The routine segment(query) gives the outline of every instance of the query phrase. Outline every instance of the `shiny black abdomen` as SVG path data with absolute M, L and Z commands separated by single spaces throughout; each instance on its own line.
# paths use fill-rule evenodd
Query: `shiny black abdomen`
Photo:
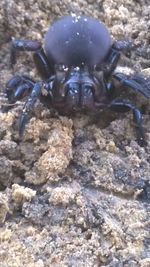
M 103 23 L 95 19 L 89 17 L 83 16 L 65 16 L 54 23 L 49 29 L 45 36 L 45 49 L 47 57 L 50 62 L 54 62 L 56 64 L 61 64 L 69 66 L 80 66 L 84 64 L 89 66 L 93 66 L 102 63 L 106 57 L 112 44 L 111 38 L 109 33 L 107 29 Z

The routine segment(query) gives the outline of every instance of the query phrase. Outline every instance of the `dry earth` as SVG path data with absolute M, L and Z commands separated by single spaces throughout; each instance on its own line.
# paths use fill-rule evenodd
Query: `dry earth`
M 19 140 L 17 128 L 19 115 L 24 104 L 20 102 L 7 113 L 0 113 L 0 219 L 0 267 L 79 267 L 98 267 L 102 266 L 113 267 L 150 267 L 150 115 L 150 103 L 139 95 L 135 97 L 135 101 L 145 112 L 143 118 L 148 144 L 146 148 L 142 148 L 137 144 L 132 119 L 132 114 L 114 114 L 113 118 L 108 114 L 103 114 L 98 123 L 92 123 L 89 115 L 77 114 L 74 118 L 62 117 L 38 103 L 34 111 L 34 115 L 26 129 L 23 140 Z M 78 0 L 74 1 L 66 0 L 61 1 L 39 0 L 35 1 L 31 0 L 0 0 L 0 91 L 4 90 L 6 81 L 16 73 L 24 73 L 38 80 L 31 54 L 20 53 L 17 63 L 12 71 L 9 65 L 10 37 L 31 38 L 41 40 L 49 25 L 54 20 L 63 15 L 70 14 L 86 14 L 102 20 L 108 27 L 114 39 L 130 39 L 136 44 L 136 48 L 131 55 L 124 56 L 120 62 L 121 70 L 125 72 L 132 70 L 144 73 L 145 75 L 150 76 L 150 5 L 148 0 L 94 0 Z M 1 105 L 7 102 L 1 94 Z

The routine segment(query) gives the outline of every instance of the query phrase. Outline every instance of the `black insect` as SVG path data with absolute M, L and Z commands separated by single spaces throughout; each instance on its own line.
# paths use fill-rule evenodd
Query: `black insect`
M 118 73 L 114 72 L 119 60 L 121 52 L 128 51 L 131 49 L 131 43 L 124 41 L 113 41 L 105 25 L 101 22 L 93 18 L 85 16 L 66 16 L 56 21 L 48 30 L 45 37 L 43 50 L 41 43 L 37 41 L 16 39 L 12 41 L 11 54 L 11 65 L 15 64 L 17 51 L 32 51 L 35 64 L 42 80 L 36 82 L 32 79 L 24 75 L 18 75 L 9 80 L 7 84 L 6 94 L 11 105 L 26 95 L 26 100 L 20 120 L 19 131 L 20 135 L 22 135 L 26 124 L 31 115 L 31 112 L 38 98 L 39 100 L 51 107 L 55 108 L 59 111 L 65 113 L 71 113 L 78 110 L 85 110 L 94 111 L 107 109 L 121 111 L 127 111 L 132 110 L 134 120 L 137 130 L 137 140 L 140 145 L 145 145 L 144 131 L 142 125 L 142 115 L 139 109 L 131 102 L 126 98 L 127 93 L 122 96 L 123 91 L 130 88 L 135 92 L 139 92 L 150 100 L 150 79 L 135 75 L 131 77 L 122 73 Z

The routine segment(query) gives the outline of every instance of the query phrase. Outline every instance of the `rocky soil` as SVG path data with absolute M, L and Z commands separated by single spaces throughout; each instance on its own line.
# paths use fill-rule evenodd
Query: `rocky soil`
M 77 114 L 73 117 L 59 116 L 57 112 L 48 109 L 38 102 L 35 108 L 33 117 L 27 126 L 22 141 L 18 135 L 18 122 L 24 101 L 20 101 L 7 113 L 0 112 L 0 227 L 0 267 L 85 267 L 150 267 L 150 261 L 150 106 L 149 101 L 140 95 L 134 95 L 134 101 L 143 111 L 143 122 L 146 132 L 147 144 L 145 148 L 139 146 L 136 141 L 136 136 L 131 113 L 102 114 L 97 123 L 94 118 L 84 114 Z M 150 77 L 150 6 L 148 0 L 94 0 L 78 0 L 74 1 L 66 0 L 59 1 L 41 0 L 34 1 L 30 0 L 0 0 L 0 103 L 3 107 L 7 102 L 3 93 L 7 81 L 16 73 L 25 74 L 35 79 L 39 79 L 33 62 L 31 53 L 20 53 L 16 64 L 12 70 L 9 63 L 10 47 L 10 41 L 12 37 L 37 39 L 41 41 L 50 24 L 56 19 L 63 15 L 72 14 L 86 14 L 102 20 L 107 26 L 114 39 L 129 39 L 135 44 L 135 48 L 130 55 L 123 56 L 120 62 L 120 70 L 126 73 L 139 72 Z

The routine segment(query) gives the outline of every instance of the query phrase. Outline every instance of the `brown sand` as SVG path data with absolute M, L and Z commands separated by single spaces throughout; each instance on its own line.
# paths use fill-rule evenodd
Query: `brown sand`
M 137 105 L 145 107 L 144 123 L 148 144 L 146 149 L 139 146 L 136 142 L 135 132 L 132 121 L 132 114 L 118 114 L 113 118 L 107 118 L 107 114 L 101 118 L 98 124 L 92 123 L 88 115 L 79 114 L 72 118 L 57 116 L 40 104 L 36 106 L 33 117 L 26 129 L 24 139 L 20 141 L 18 135 L 17 124 L 23 103 L 18 103 L 9 113 L 0 113 L 0 186 L 1 190 L 0 197 L 0 267 L 79 267 L 98 267 L 102 266 L 113 267 L 150 267 L 150 120 L 149 116 L 150 106 L 146 99 L 136 96 Z M 51 22 L 62 15 L 74 13 L 91 15 L 105 22 L 114 38 L 119 39 L 128 38 L 134 41 L 137 47 L 130 57 L 123 57 L 120 63 L 124 72 L 134 70 L 150 76 L 150 7 L 148 0 L 100 0 L 52 1 L 48 0 L 42 1 L 1 0 L 0 5 L 0 77 L 1 93 L 4 89 L 6 81 L 16 73 L 22 73 L 38 79 L 33 62 L 31 54 L 20 53 L 17 63 L 13 70 L 9 68 L 9 43 L 12 37 L 30 38 L 42 40 L 43 36 Z M 1 96 L 0 103 L 6 103 L 5 98 Z

